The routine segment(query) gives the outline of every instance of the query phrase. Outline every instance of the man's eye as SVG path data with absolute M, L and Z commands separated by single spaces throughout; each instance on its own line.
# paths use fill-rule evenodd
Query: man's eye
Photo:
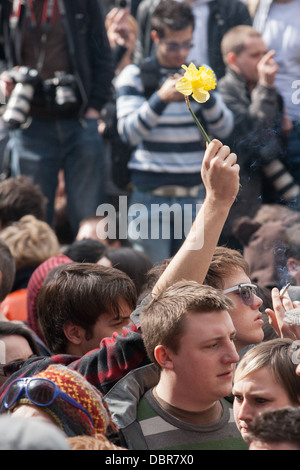
M 213 343 L 215 344 L 208 345 L 207 348 L 210 349 L 216 348 L 218 345 L 218 343 Z
M 264 404 L 270 400 L 267 399 L 258 397 L 255 399 L 256 403 L 260 404 Z
M 234 399 L 238 402 L 242 402 L 243 401 L 243 397 L 241 395 L 235 394 L 234 395 Z

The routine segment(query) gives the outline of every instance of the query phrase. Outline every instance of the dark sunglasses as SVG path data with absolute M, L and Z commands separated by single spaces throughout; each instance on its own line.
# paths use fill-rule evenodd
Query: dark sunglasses
M 189 40 L 182 43 L 170 42 L 165 42 L 166 48 L 168 52 L 177 52 L 181 49 L 189 50 L 190 49 L 193 47 L 193 43 Z
M 86 413 L 92 424 L 94 426 L 93 420 L 90 414 L 84 407 L 71 397 L 59 389 L 59 388 L 55 383 L 48 379 L 42 378 L 20 378 L 13 381 L 10 385 L 4 397 L 4 405 L 6 409 L 10 409 L 17 402 L 23 391 L 25 389 L 26 397 L 35 405 L 43 407 L 49 406 L 54 402 L 57 397 L 59 397 L 78 409 Z
M 239 291 L 239 293 L 244 304 L 248 306 L 252 306 L 254 301 L 254 296 L 257 295 L 257 286 L 253 284 L 248 284 L 244 283 L 246 284 L 240 284 L 232 287 L 223 291 L 224 294 L 231 293 L 229 292 Z
M 19 361 L 15 361 L 8 364 L 0 364 L 0 376 L 10 377 L 11 375 L 21 369 L 25 362 L 24 360 L 17 360 Z

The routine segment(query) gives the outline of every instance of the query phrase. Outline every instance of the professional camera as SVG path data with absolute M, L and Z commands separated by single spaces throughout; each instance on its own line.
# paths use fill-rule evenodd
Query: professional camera
M 23 66 L 19 67 L 21 68 L 10 70 L 9 75 L 16 84 L 9 99 L 6 109 L 2 117 L 4 121 L 8 124 L 11 129 L 16 129 L 27 122 L 32 100 L 34 93 L 35 87 L 39 79 L 37 70 Z
M 78 102 L 77 95 L 77 84 L 76 79 L 73 75 L 62 72 L 56 72 L 54 78 L 48 79 L 44 81 L 44 90 L 47 96 L 61 109 L 67 110 L 73 107 Z

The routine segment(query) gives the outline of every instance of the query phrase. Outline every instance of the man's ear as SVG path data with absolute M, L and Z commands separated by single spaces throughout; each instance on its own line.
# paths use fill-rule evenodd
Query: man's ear
M 228 53 L 227 54 L 226 59 L 226 63 L 230 66 L 235 65 L 236 61 L 236 54 L 234 52 L 230 52 Z
M 154 354 L 155 358 L 159 365 L 160 365 L 162 369 L 167 369 L 172 370 L 173 368 L 172 354 L 170 354 L 170 349 L 162 345 L 158 345 L 155 347 Z
M 151 38 L 154 43 L 158 43 L 159 39 L 158 35 L 156 30 L 151 30 Z
M 76 325 L 69 321 L 68 321 L 64 324 L 63 329 L 64 333 L 69 342 L 76 345 L 80 345 L 81 344 L 83 339 L 84 339 L 84 332 L 85 332 L 83 328 L 77 325 Z

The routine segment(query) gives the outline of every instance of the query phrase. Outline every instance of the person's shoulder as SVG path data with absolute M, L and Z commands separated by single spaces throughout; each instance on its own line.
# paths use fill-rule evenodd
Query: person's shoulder
M 117 77 L 115 83 L 115 87 L 118 88 L 122 86 L 128 82 L 134 82 L 134 80 L 138 78 L 140 74 L 140 69 L 138 65 L 134 64 L 129 64 L 123 69 Z
M 244 79 L 239 75 L 229 68 L 227 68 L 224 76 L 219 80 L 218 81 L 218 88 L 222 93 L 222 90 L 227 89 L 231 87 L 235 88 L 236 86 L 241 85 L 244 81 Z

